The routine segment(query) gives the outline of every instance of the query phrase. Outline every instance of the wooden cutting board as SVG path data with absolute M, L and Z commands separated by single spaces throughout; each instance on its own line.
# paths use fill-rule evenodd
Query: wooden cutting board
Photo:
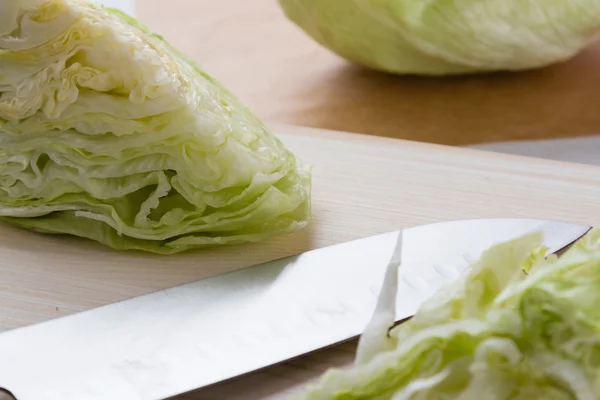
M 261 262 L 304 251 L 401 228 L 439 221 L 486 217 L 520 217 L 550 219 L 595 224 L 599 224 L 600 169 L 591 166 L 562 163 L 393 139 L 272 124 L 272 128 L 292 150 L 313 165 L 313 221 L 310 228 L 292 235 L 276 238 L 259 244 L 229 247 L 168 257 L 116 252 L 84 240 L 43 236 L 0 225 L 0 331 L 54 318 Z M 331 366 L 344 364 L 352 359 L 352 344 L 314 354 L 185 396 L 179 399 L 282 399 Z

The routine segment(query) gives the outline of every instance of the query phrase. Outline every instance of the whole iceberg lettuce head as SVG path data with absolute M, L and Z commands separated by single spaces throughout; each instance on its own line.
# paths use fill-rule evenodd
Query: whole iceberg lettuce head
M 304 227 L 310 220 L 310 171 L 245 107 L 232 94 L 194 63 L 128 15 L 86 1 L 72 0 L 1 0 L 0 5 L 0 217 L 11 223 L 41 232 L 70 234 L 95 240 L 118 249 L 138 249 L 161 253 L 172 253 L 202 246 L 253 241 Z
M 402 74 L 440 75 L 503 70 L 521 70 L 541 67 L 571 58 L 590 42 L 600 29 L 600 2 L 593 0 L 458 0 L 454 1 L 440 0 L 278 0 L 288 18 L 300 27 L 317 42 L 349 60 L 375 69 Z
M 360 399 L 403 400 L 429 399 L 492 400 L 545 400 L 600 399 L 600 228 L 595 228 L 560 257 L 546 255 L 541 234 L 531 234 L 490 248 L 455 282 L 445 287 L 420 307 L 414 318 L 393 328 L 396 284 L 398 263 L 391 263 L 373 318 L 360 340 L 355 365 L 346 369 L 332 369 L 299 397 L 307 400 Z

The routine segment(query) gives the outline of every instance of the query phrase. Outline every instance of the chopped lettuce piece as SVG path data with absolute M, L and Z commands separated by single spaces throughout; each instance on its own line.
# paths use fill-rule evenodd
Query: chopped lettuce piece
M 331 369 L 298 397 L 311 400 L 332 399 L 424 400 L 428 399 L 493 400 L 592 400 L 600 397 L 600 265 L 600 227 L 590 232 L 560 257 L 546 255 L 547 250 L 541 246 L 543 235 L 535 233 L 491 247 L 456 281 L 446 286 L 420 307 L 414 318 L 391 329 L 390 319 L 385 327 L 375 315 L 362 336 L 380 337 L 389 331 L 386 344 L 379 342 L 379 349 L 371 355 L 373 340 L 360 340 L 358 353 L 368 355 L 349 368 Z M 394 274 L 388 273 L 380 296 L 388 298 L 390 289 L 395 290 Z M 375 314 L 385 315 L 384 307 L 378 307 Z M 393 305 L 380 299 L 380 304 Z
M 68 234 L 92 239 L 117 249 L 137 249 L 160 253 L 174 253 L 197 247 L 256 241 L 305 227 L 310 221 L 311 168 L 302 162 L 249 110 L 231 93 L 198 65 L 135 19 L 122 12 L 82 0 L 3 0 L 0 4 L 0 218 L 18 226 L 49 234 Z

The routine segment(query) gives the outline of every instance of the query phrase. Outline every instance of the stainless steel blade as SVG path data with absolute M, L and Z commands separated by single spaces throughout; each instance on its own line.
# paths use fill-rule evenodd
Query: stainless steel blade
M 0 386 L 10 390 L 18 400 L 134 400 L 163 399 L 255 370 L 359 335 L 371 317 L 386 268 L 399 232 L 391 232 L 313 251 L 206 279 L 54 320 L 0 334 Z M 554 252 L 573 242 L 590 230 L 588 226 L 538 220 L 493 219 L 449 222 L 404 229 L 403 260 L 398 319 L 408 317 L 444 282 L 452 281 L 466 265 L 464 255 L 478 257 L 488 246 L 534 231 L 544 231 L 546 243 Z

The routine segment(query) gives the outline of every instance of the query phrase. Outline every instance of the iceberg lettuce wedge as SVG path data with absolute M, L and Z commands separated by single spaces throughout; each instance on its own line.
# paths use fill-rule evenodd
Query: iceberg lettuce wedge
M 0 216 L 3 220 L 38 232 L 76 235 L 95 240 L 117 249 L 136 249 L 162 253 L 174 253 L 197 247 L 256 241 L 304 227 L 310 222 L 311 171 L 230 92 L 192 61 L 142 24 L 124 13 L 82 0 L 5 0 L 0 3 Z

